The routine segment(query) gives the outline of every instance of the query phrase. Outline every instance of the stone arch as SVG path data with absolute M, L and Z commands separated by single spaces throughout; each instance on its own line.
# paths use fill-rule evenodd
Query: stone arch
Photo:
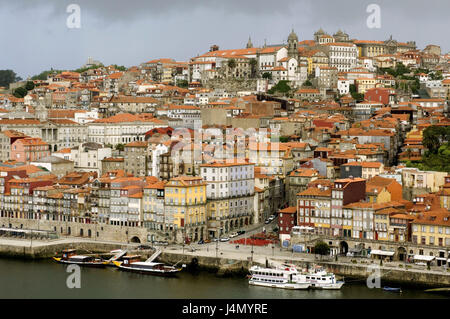
M 249 219 L 247 218 L 249 217 L 245 218 L 245 225 L 246 227 L 249 223 Z
M 92 232 L 91 229 L 88 229 L 88 237 L 91 237 L 92 236 Z
M 194 242 L 197 242 L 198 240 L 198 228 L 195 228 L 194 235 Z
M 130 241 L 132 242 L 130 243 L 141 243 L 141 241 L 139 237 L 137 236 L 133 236 Z
M 397 250 L 397 257 L 399 261 L 405 261 L 407 257 L 407 253 L 406 248 L 402 247 L 398 247 Z
M 341 241 L 339 245 L 340 253 L 345 255 L 347 254 L 349 250 L 348 243 L 345 241 Z
M 84 231 L 83 228 L 80 228 L 80 236 L 82 237 L 84 235 Z

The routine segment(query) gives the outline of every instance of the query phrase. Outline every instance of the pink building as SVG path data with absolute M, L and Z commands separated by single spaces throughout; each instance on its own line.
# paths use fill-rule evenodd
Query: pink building
M 20 162 L 31 162 L 50 155 L 49 144 L 39 138 L 33 138 L 25 138 L 17 140 L 11 145 L 11 159 Z

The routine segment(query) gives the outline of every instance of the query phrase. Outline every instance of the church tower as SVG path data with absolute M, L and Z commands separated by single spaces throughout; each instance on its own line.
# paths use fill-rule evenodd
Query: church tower
M 298 38 L 296 34 L 293 29 L 292 30 L 288 37 L 288 56 L 291 57 L 297 58 L 298 56 Z
M 252 44 L 250 36 L 249 37 L 248 42 L 246 46 L 247 49 L 252 48 L 253 48 L 253 44 Z

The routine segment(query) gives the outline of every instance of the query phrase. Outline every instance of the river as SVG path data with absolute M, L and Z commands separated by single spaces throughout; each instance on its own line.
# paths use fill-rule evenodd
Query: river
M 363 281 L 354 281 L 346 283 L 341 290 L 337 291 L 316 290 L 298 291 L 249 286 L 246 278 L 221 278 L 204 271 L 195 273 L 183 272 L 176 278 L 169 278 L 125 272 L 112 267 L 103 269 L 89 268 L 81 268 L 81 288 L 68 288 L 66 282 L 71 273 L 66 272 L 67 266 L 59 264 L 51 260 L 36 260 L 0 259 L 0 299 L 22 298 L 27 299 L 41 298 L 45 299 L 100 298 L 129 298 L 138 299 L 142 298 L 185 299 L 208 299 L 212 298 L 225 299 L 275 299 L 279 298 L 304 299 L 313 299 L 326 298 L 330 299 L 351 298 L 445 298 L 439 295 L 426 293 L 419 289 L 404 289 L 402 294 L 385 292 L 380 289 L 368 289 Z

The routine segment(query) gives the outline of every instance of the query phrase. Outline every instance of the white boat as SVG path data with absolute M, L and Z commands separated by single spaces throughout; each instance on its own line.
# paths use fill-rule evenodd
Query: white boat
M 165 276 L 174 276 L 183 269 L 174 267 L 176 266 L 166 265 L 162 263 L 154 262 L 147 262 L 149 261 L 141 262 L 140 259 L 140 255 L 134 255 L 132 256 L 126 256 L 122 257 L 123 261 L 113 261 L 113 264 L 119 268 L 119 269 L 134 272 L 149 274 Z
M 251 285 L 267 287 L 298 290 L 305 289 L 309 288 L 310 284 L 306 283 L 299 282 L 297 277 L 299 274 L 295 267 L 275 268 L 265 268 L 257 266 L 253 266 L 249 269 L 250 275 L 249 284 Z
M 335 275 L 332 273 L 328 273 L 323 267 L 317 266 L 311 270 L 307 272 L 303 272 L 298 276 L 299 282 L 311 284 L 310 285 L 311 288 L 321 289 L 325 289 L 338 290 L 344 285 L 344 281 L 337 281 Z

